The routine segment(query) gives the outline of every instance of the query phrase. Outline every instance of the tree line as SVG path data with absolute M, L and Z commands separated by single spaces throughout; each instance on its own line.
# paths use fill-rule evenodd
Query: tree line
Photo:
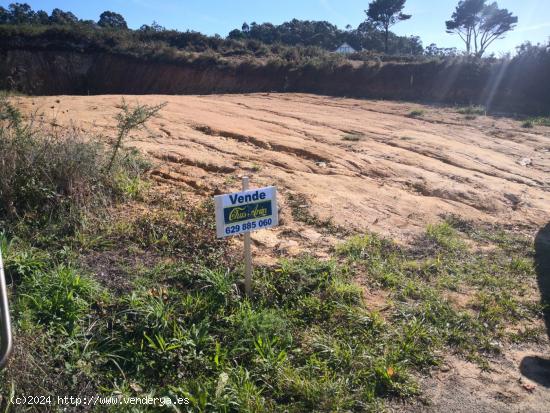
M 64 11 L 58 8 L 53 9 L 50 15 L 46 12 L 42 10 L 34 11 L 30 5 L 26 3 L 11 3 L 7 9 L 0 6 L 0 24 L 13 24 L 20 25 L 24 24 L 35 25 L 85 25 L 117 29 L 128 29 L 127 23 L 122 15 L 111 11 L 106 11 L 101 14 L 98 21 L 88 20 L 81 20 L 76 15 L 69 11 Z
M 403 37 L 391 32 L 390 28 L 400 22 L 411 19 L 412 15 L 403 13 L 407 0 L 372 0 L 365 12 L 366 18 L 355 30 L 349 25 L 344 32 L 326 21 L 304 21 L 294 20 L 277 26 L 270 23 L 258 24 L 254 22 L 250 25 L 244 23 L 241 30 L 235 29 L 229 33 L 229 37 L 234 39 L 251 38 L 267 43 L 281 42 L 289 44 L 302 44 L 333 48 L 344 40 L 357 49 L 383 51 L 387 54 L 392 53 L 419 54 L 423 52 L 422 43 L 418 36 Z M 482 57 L 493 42 L 504 37 L 518 23 L 518 18 L 506 9 L 500 9 L 496 2 L 489 3 L 485 0 L 460 0 L 450 20 L 444 22 L 447 33 L 456 34 L 464 41 L 467 55 Z M 454 48 L 438 48 L 433 42 L 424 52 L 429 55 L 442 55 L 457 54 Z
M 245 22 L 241 29 L 232 30 L 227 37 L 234 40 L 253 39 L 268 44 L 280 43 L 290 45 L 316 46 L 332 51 L 345 42 L 357 50 L 365 50 L 379 52 L 387 50 L 387 54 L 404 54 L 421 55 L 424 50 L 419 36 L 399 36 L 389 31 L 386 42 L 384 33 L 379 30 L 371 22 L 364 22 L 355 29 L 349 26 L 344 31 L 326 21 L 313 21 L 292 19 L 294 20 L 277 25 L 270 23 L 257 24 L 255 21 L 250 24 Z
M 343 30 L 326 21 L 293 20 L 277 25 L 270 23 L 244 23 L 241 28 L 232 30 L 227 37 L 230 40 L 254 40 L 267 44 L 275 44 L 316 46 L 329 50 L 333 50 L 345 41 L 356 49 L 392 54 L 444 56 L 457 54 L 456 48 L 440 48 L 432 43 L 425 49 L 419 36 L 399 36 L 390 30 L 395 24 L 415 17 L 403 12 L 406 4 L 406 0 L 372 0 L 365 11 L 365 20 L 355 28 L 348 26 Z M 447 33 L 455 34 L 463 40 L 466 54 L 482 57 L 493 42 L 504 37 L 518 23 L 518 18 L 506 9 L 500 9 L 496 2 L 489 3 L 485 0 L 460 0 L 449 21 L 444 22 Z M 34 11 L 27 3 L 11 3 L 7 9 L 0 7 L 0 24 L 25 25 L 59 25 L 86 26 L 100 29 L 121 30 L 129 30 L 127 23 L 121 14 L 110 11 L 104 11 L 97 21 L 79 19 L 74 13 L 56 8 L 49 14 L 42 10 Z M 150 25 L 142 25 L 138 31 L 144 35 L 165 32 L 165 28 L 154 22 Z

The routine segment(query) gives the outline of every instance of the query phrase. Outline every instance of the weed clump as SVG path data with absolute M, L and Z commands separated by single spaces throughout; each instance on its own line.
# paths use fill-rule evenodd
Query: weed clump
M 407 116 L 411 118 L 418 118 L 424 116 L 425 112 L 424 110 L 412 110 Z
M 69 334 L 75 329 L 82 320 L 88 317 L 92 303 L 98 299 L 99 286 L 88 276 L 81 276 L 75 268 L 61 266 L 51 270 L 41 271 L 35 271 L 23 278 L 19 288 L 20 301 L 17 306 L 35 323 Z
M 0 219 L 8 229 L 18 220 L 23 220 L 35 227 L 41 227 L 55 221 L 65 231 L 72 231 L 82 218 L 82 214 L 99 207 L 130 192 L 135 192 L 140 178 L 148 166 L 135 151 L 127 150 L 116 160 L 115 156 L 121 145 L 118 141 L 109 157 L 109 148 L 97 140 L 85 137 L 74 130 L 58 132 L 37 127 L 33 118 L 25 122 L 20 112 L 6 99 L 0 99 Z M 128 127 L 118 134 L 123 136 Z
M 360 133 L 348 133 L 342 137 L 342 140 L 352 142 L 357 142 L 363 140 L 364 136 L 364 134 Z
M 532 128 L 536 125 L 541 126 L 550 126 L 550 116 L 540 116 L 538 117 L 533 117 L 528 119 L 522 123 L 522 127 L 525 128 Z
M 349 230 L 334 224 L 332 218 L 322 219 L 310 212 L 310 206 L 308 200 L 303 194 L 298 193 L 294 194 L 290 192 L 287 196 L 288 203 L 292 211 L 292 215 L 295 220 L 314 226 L 328 233 L 345 235 L 349 234 Z
M 463 250 L 465 246 L 463 242 L 460 238 L 457 232 L 448 222 L 444 222 L 434 225 L 432 224 L 428 226 L 426 233 L 427 238 L 435 243 L 439 247 L 444 249 L 448 251 L 452 251 Z
M 124 140 L 130 131 L 142 128 L 148 120 L 157 115 L 158 113 L 167 103 L 163 103 L 155 106 L 143 105 L 139 104 L 132 108 L 123 99 L 120 106 L 121 112 L 116 116 L 118 133 L 112 149 L 112 154 L 107 166 L 107 172 L 111 172 L 116 159 L 117 154 L 121 148 Z
M 469 106 L 457 109 L 457 113 L 464 115 L 470 116 L 474 116 L 477 115 L 482 116 L 486 115 L 486 110 L 484 107 L 480 106 Z

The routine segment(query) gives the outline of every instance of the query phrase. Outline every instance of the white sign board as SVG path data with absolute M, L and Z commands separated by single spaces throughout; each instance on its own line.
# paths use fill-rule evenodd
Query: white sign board
M 276 197 L 276 187 L 271 186 L 242 192 L 215 196 L 215 205 L 217 236 L 221 238 L 273 227 L 278 225 L 278 211 Z

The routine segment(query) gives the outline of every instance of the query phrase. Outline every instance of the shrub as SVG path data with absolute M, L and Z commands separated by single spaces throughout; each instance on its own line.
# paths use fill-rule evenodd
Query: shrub
M 68 130 L 60 133 L 53 131 L 45 131 L 42 124 L 38 129 L 32 119 L 26 122 L 22 120 L 21 113 L 5 98 L 0 101 L 0 218 L 8 227 L 21 218 L 38 226 L 53 221 L 61 223 L 63 228 L 71 228 L 81 219 L 81 213 L 118 196 L 124 195 L 128 183 L 143 173 L 148 164 L 138 159 L 138 153 L 125 150 L 122 156 L 114 156 L 120 148 L 120 142 L 110 151 L 100 141 L 80 135 L 76 130 Z
M 460 114 L 473 116 L 471 115 L 484 115 L 486 114 L 486 110 L 484 107 L 480 106 L 469 106 L 462 108 L 460 108 L 456 111 Z
M 409 113 L 408 117 L 412 118 L 416 118 L 421 117 L 426 113 L 422 110 L 414 110 Z
M 523 122 L 522 125 L 523 128 L 532 128 L 536 125 L 541 126 L 550 126 L 550 116 L 539 116 L 541 117 L 536 117 L 530 118 Z
M 124 140 L 130 131 L 143 128 L 145 124 L 150 118 L 155 117 L 158 113 L 167 103 L 163 103 L 155 106 L 143 105 L 138 104 L 136 107 L 132 108 L 127 104 L 123 98 L 120 106 L 121 112 L 114 117 L 118 122 L 117 127 L 118 131 L 117 138 L 113 146 L 113 150 L 107 168 L 107 172 L 111 172 L 115 162 L 118 151 L 121 149 Z

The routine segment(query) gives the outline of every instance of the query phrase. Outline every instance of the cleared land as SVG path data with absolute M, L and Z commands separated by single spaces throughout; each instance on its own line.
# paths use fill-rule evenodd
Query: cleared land
M 160 179 L 180 185 L 184 190 L 205 195 L 239 188 L 238 176 L 251 174 L 253 185 L 276 184 L 284 194 L 283 202 L 288 205 L 289 194 L 295 208 L 303 208 L 307 214 L 358 230 L 369 230 L 405 241 L 445 215 L 455 214 L 472 221 L 539 228 L 550 220 L 550 127 L 521 128 L 521 122 L 512 119 L 460 114 L 453 108 L 424 107 L 414 104 L 321 97 L 311 95 L 254 94 L 250 95 L 194 96 L 126 96 L 126 101 L 153 104 L 168 102 L 159 117 L 150 122 L 149 130 L 127 142 L 159 159 L 159 165 L 153 173 Z M 103 96 L 85 97 L 61 96 L 20 99 L 21 107 L 28 112 L 33 111 L 62 125 L 74 124 L 77 128 L 112 136 L 121 96 Z M 295 238 L 288 232 L 295 230 L 312 241 L 318 238 L 315 233 L 305 232 L 287 213 L 288 221 L 274 234 L 256 236 L 257 240 L 272 248 L 283 239 Z
M 254 234 L 258 262 L 275 263 L 278 256 L 288 257 L 305 253 L 337 259 L 342 273 L 354 278 L 369 314 L 389 328 L 382 336 L 374 322 L 368 348 L 386 337 L 381 353 L 390 360 L 378 373 L 390 383 L 400 376 L 399 369 L 414 364 L 423 392 L 422 397 L 393 404 L 390 395 L 407 395 L 409 388 L 390 387 L 375 391 L 388 396 L 388 406 L 400 411 L 544 411 L 550 400 L 547 359 L 548 347 L 539 290 L 545 269 L 533 257 L 548 256 L 548 230 L 540 231 L 550 220 L 550 127 L 523 128 L 520 120 L 490 117 L 464 110 L 391 102 L 354 100 L 303 95 L 256 94 L 213 96 L 125 96 L 128 103 L 169 103 L 143 133 L 134 134 L 126 145 L 133 145 L 157 159 L 151 175 L 160 185 L 151 188 L 156 200 L 127 206 L 113 221 L 123 221 L 130 214 L 146 214 L 147 209 L 178 208 L 175 193 L 184 193 L 185 199 L 199 199 L 240 188 L 239 176 L 251 174 L 254 185 L 277 184 L 282 194 L 282 225 L 277 229 Z M 17 98 L 19 108 L 43 118 L 56 129 L 68 125 L 112 139 L 121 96 L 69 97 Z M 318 333 L 293 336 L 301 350 L 288 359 L 294 362 L 300 354 L 312 354 L 311 387 L 323 390 L 317 379 L 319 366 L 312 361 L 319 358 L 338 373 L 331 377 L 340 392 L 320 391 L 321 395 L 306 400 L 316 406 L 326 396 L 331 404 L 347 393 L 348 383 L 340 383 L 340 367 L 349 365 L 359 383 L 366 369 L 354 362 L 362 359 L 362 337 L 347 333 L 349 326 L 342 324 L 345 334 L 338 342 L 326 344 Z M 107 244 L 125 259 L 133 252 L 139 258 L 152 249 L 138 231 L 134 238 L 145 246 L 117 250 L 125 243 L 118 241 Z M 95 237 L 115 237 L 98 226 L 98 232 L 87 235 L 91 271 L 99 273 Z M 333 307 L 319 318 L 324 330 L 346 322 Z M 401 241 L 402 248 L 371 237 L 346 239 L 349 235 L 370 231 Z M 314 303 L 330 302 L 324 290 L 319 299 L 300 304 L 297 320 L 302 320 Z M 356 298 L 350 286 L 331 285 L 343 303 Z M 301 381 L 288 375 L 281 381 L 285 396 Z M 113 263 L 107 261 L 98 277 L 103 281 L 113 278 Z M 288 270 L 276 270 L 272 288 L 279 284 Z M 316 266 L 295 272 L 309 280 Z M 156 246 L 179 241 L 159 225 L 169 238 Z M 123 274 L 137 273 L 131 261 Z M 533 249 L 533 239 L 538 232 L 538 246 Z M 429 227 L 446 217 L 447 223 Z M 134 231 L 135 222 L 124 231 Z M 395 342 L 397 350 L 387 355 Z M 165 259 L 175 259 L 168 251 Z

